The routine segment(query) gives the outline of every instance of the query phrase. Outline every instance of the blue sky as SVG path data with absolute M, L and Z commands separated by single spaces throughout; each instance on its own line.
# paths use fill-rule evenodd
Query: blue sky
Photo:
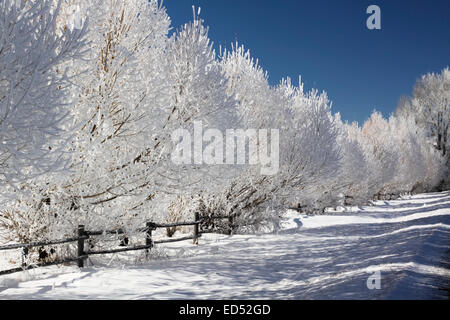
M 281 0 L 163 0 L 172 21 L 173 27 L 177 28 L 192 19 L 192 4 L 202 9 L 201 16 L 210 28 L 210 37 L 216 46 L 228 47 L 236 41 L 244 45 L 269 73 L 271 84 L 276 85 L 282 77 L 290 76 L 296 85 L 300 74 L 307 88 L 315 88 L 326 91 L 333 102 L 333 111 L 342 113 L 343 120 L 363 122 L 375 108 L 388 117 L 394 110 L 401 95 L 411 95 L 413 85 L 420 76 L 428 72 L 438 72 L 450 64 L 450 0 L 444 0 Z M 366 8 L 373 3 L 381 7 L 382 30 L 368 30 L 366 26 Z

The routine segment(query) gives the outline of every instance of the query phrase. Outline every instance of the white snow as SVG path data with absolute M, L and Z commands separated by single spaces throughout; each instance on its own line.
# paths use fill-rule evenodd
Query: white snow
M 220 235 L 203 235 L 199 246 L 194 246 L 190 241 L 156 247 L 155 254 L 160 258 L 147 262 L 133 264 L 129 256 L 107 256 L 107 264 L 94 260 L 95 265 L 81 270 L 75 267 L 53 267 L 0 277 L 0 299 L 449 299 L 450 292 L 450 192 L 405 197 L 400 200 L 386 202 L 378 201 L 372 206 L 348 208 L 328 211 L 325 216 L 307 216 L 288 211 L 279 232 L 273 234 L 224 236 Z M 371 290 L 367 289 L 367 279 L 377 271 L 381 271 L 381 290 Z M 5 268 L 7 264 L 4 254 L 0 259 L 0 268 Z

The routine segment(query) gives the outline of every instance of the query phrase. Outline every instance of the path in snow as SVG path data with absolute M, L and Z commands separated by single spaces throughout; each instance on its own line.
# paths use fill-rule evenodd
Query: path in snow
M 0 299 L 400 299 L 450 299 L 450 192 L 407 197 L 401 200 L 385 202 L 380 201 L 374 206 L 359 208 L 348 208 L 347 212 L 330 213 L 326 216 L 297 216 L 291 211 L 283 225 L 283 230 L 277 234 L 265 235 L 233 236 L 204 235 L 198 247 L 186 243 L 167 245 L 164 250 L 178 253 L 178 258 L 153 261 L 145 265 L 114 267 L 92 267 L 79 271 L 75 267 L 49 268 L 0 278 Z M 367 279 L 376 271 L 381 271 L 381 290 L 371 290 L 367 289 Z

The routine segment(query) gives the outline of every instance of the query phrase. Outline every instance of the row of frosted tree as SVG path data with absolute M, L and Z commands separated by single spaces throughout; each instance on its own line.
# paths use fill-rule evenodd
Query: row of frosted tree
M 267 74 L 242 46 L 234 45 L 218 54 L 214 51 L 205 26 L 196 11 L 193 21 L 174 31 L 164 6 L 156 0 L 19 0 L 0 2 L 0 183 L 1 191 L 0 232 L 7 240 L 23 242 L 59 238 L 73 234 L 80 223 L 90 230 L 122 228 L 131 233 L 147 221 L 164 222 L 192 220 L 193 212 L 199 212 L 204 216 L 235 215 L 236 231 L 276 227 L 280 215 L 289 206 L 300 204 L 306 212 L 321 213 L 326 207 L 350 204 L 359 205 L 387 195 L 442 190 L 447 182 L 450 72 L 447 68 L 439 74 L 428 74 L 418 81 L 412 96 L 404 99 L 395 114 L 388 119 L 375 111 L 363 125 L 344 123 L 338 114 L 331 112 L 331 103 L 325 92 L 305 91 L 302 82 L 297 88 L 286 78 L 276 86 L 269 85 Z M 202 121 L 204 129 L 278 129 L 280 133 L 279 170 L 275 175 L 262 175 L 259 165 L 175 165 L 171 159 L 174 142 L 170 137 L 175 130 L 182 128 L 192 132 L 194 121 Z

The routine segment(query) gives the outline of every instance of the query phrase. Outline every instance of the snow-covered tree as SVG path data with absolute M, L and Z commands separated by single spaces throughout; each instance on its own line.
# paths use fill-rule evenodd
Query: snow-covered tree
M 330 197 L 331 205 L 364 204 L 371 196 L 369 193 L 367 180 L 368 166 L 363 149 L 356 136 L 359 132 L 357 123 L 350 124 L 343 123 L 339 114 L 335 114 L 336 124 L 339 130 L 339 135 L 337 141 L 340 148 L 340 160 L 338 172 L 334 179 L 329 182 L 330 190 L 332 194 Z
M 13 212 L 28 212 L 30 216 L 42 216 L 49 227 L 44 236 L 53 238 L 72 234 L 78 224 L 85 224 L 90 230 L 121 227 L 132 230 L 137 226 L 141 227 L 152 212 L 146 207 L 158 189 L 158 170 L 164 144 L 158 140 L 163 118 L 168 118 L 169 82 L 167 78 L 167 62 L 164 55 L 167 45 L 170 20 L 158 1 L 136 0 L 130 1 L 118 0 L 67 1 L 66 6 L 79 5 L 82 16 L 90 19 L 86 37 L 89 42 L 83 61 L 73 65 L 69 72 L 74 74 L 83 73 L 72 80 L 75 85 L 72 92 L 77 99 L 70 111 L 71 124 L 67 126 L 76 130 L 66 150 L 70 155 L 69 172 L 63 175 L 47 175 L 22 186 L 32 196 L 23 197 L 8 210 L 13 218 L 21 215 Z M 61 27 L 66 28 L 70 21 L 60 18 Z M 37 234 L 34 238 L 40 238 L 43 234 Z
M 440 74 L 430 73 L 424 76 L 416 83 L 411 104 L 415 112 L 418 124 L 423 126 L 427 132 L 434 140 L 434 144 L 444 157 L 447 156 L 449 143 L 450 107 L 450 69 L 446 67 Z
M 368 164 L 368 170 L 367 174 L 368 178 L 368 185 L 370 192 L 370 194 L 378 196 L 387 192 L 386 188 L 391 181 L 398 167 L 398 154 L 395 148 L 394 143 L 390 134 L 389 125 L 388 121 L 378 112 L 374 111 L 369 119 L 364 124 L 356 136 L 360 144 L 364 151 L 364 155 Z
M 291 114 L 287 114 L 284 127 L 280 134 L 282 141 L 280 151 L 281 174 L 288 185 L 286 192 L 294 195 L 295 201 L 319 211 L 323 210 L 332 196 L 330 191 L 329 182 L 337 176 L 340 163 L 341 153 L 338 142 L 339 130 L 335 119 L 331 113 L 331 104 L 326 93 L 318 94 L 317 90 L 305 93 L 303 89 L 303 85 L 300 80 L 300 84 L 293 97 L 293 103 L 290 107 Z
M 174 124 L 185 127 L 186 123 L 190 125 L 195 121 L 202 121 L 208 126 L 219 129 L 230 128 L 235 120 L 235 101 L 226 93 L 227 81 L 222 72 L 221 67 L 217 60 L 213 45 L 208 36 L 208 28 L 204 26 L 204 21 L 197 16 L 194 10 L 194 20 L 186 24 L 172 36 L 167 53 L 170 67 L 171 95 L 170 115 L 168 121 L 175 119 Z
M 428 182 L 424 183 L 429 188 L 434 189 L 438 185 L 442 185 L 438 188 L 446 187 L 450 182 L 448 178 L 447 179 L 450 166 L 449 147 L 449 133 L 450 111 L 449 103 L 450 89 L 450 72 L 447 67 L 440 73 L 430 73 L 423 76 L 417 82 L 414 88 L 412 98 L 404 97 L 400 100 L 395 115 L 400 118 L 404 118 L 415 124 L 415 135 L 419 140 L 420 144 L 420 149 L 424 157 L 428 159 L 425 164 L 431 171 L 425 175 Z M 430 148 L 424 144 L 429 144 L 439 152 L 441 159 L 437 159 L 435 152 L 430 151 Z
M 60 11 L 61 1 L 45 0 L 31 1 L 0 1 L 0 177 L 0 185 L 20 182 L 44 173 L 61 169 L 66 165 L 67 158 L 64 154 L 64 146 L 69 134 L 64 129 L 65 122 L 68 120 L 69 106 L 73 99 L 71 92 L 73 77 L 65 68 L 75 59 L 80 56 L 84 41 L 85 28 L 81 25 L 79 29 L 58 28 L 56 21 Z
M 395 148 L 398 159 L 398 165 L 388 188 L 390 193 L 397 194 L 413 191 L 412 190 L 423 182 L 425 178 L 425 164 L 423 155 L 421 151 L 421 142 L 417 130 L 419 130 L 411 119 L 391 116 L 389 119 L 389 123 L 390 135 L 393 142 L 392 147 Z
M 204 165 L 203 157 L 204 147 L 218 141 L 204 141 L 204 136 L 195 136 L 194 127 L 201 134 L 206 134 L 209 129 L 218 130 L 225 135 L 226 130 L 239 127 L 239 120 L 236 113 L 236 101 L 233 96 L 227 95 L 227 80 L 223 73 L 212 44 L 208 36 L 208 28 L 204 26 L 204 21 L 200 19 L 194 9 L 193 21 L 186 24 L 179 30 L 172 35 L 165 55 L 169 65 L 168 74 L 170 91 L 168 98 L 168 113 L 162 121 L 163 125 L 162 130 L 168 134 L 180 129 L 185 129 L 193 139 L 190 144 L 194 144 L 188 165 L 174 165 L 165 166 L 166 174 L 171 175 L 173 185 L 176 179 L 181 183 L 174 192 L 185 194 L 194 194 L 205 191 L 219 190 L 221 183 L 225 183 L 229 177 L 233 177 L 238 169 L 234 166 L 226 166 L 225 154 L 214 164 Z

